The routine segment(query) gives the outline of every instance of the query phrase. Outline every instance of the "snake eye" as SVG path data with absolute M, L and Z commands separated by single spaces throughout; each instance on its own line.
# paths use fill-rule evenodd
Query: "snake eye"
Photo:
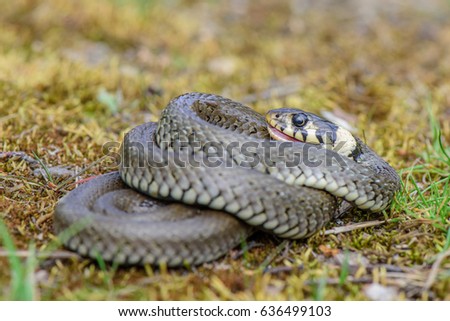
M 302 113 L 298 113 L 294 115 L 292 119 L 293 125 L 297 127 L 301 127 L 305 125 L 308 119 L 306 115 Z

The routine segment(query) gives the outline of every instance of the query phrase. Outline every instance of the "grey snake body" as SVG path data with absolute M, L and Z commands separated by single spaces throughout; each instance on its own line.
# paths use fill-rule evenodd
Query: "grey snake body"
M 400 185 L 398 176 L 391 166 L 357 138 L 358 152 L 350 157 L 343 156 L 334 151 L 306 143 L 271 141 L 264 117 L 244 105 L 216 95 L 189 93 L 173 99 L 163 111 L 159 123 L 146 123 L 131 130 L 125 137 L 121 147 L 122 155 L 119 172 L 103 175 L 80 186 L 63 198 L 55 209 L 55 231 L 59 232 L 76 223 L 84 220 L 81 230 L 64 242 L 68 248 L 93 258 L 100 256 L 105 260 L 126 264 L 165 264 L 169 266 L 192 265 L 216 259 L 241 242 L 257 228 L 284 238 L 297 239 L 306 237 L 316 232 L 335 216 L 342 199 L 357 207 L 375 212 L 386 208 Z

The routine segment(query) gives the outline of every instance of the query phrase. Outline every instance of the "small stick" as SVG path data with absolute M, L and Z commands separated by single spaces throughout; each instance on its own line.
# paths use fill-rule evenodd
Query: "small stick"
M 348 276 L 345 281 L 350 283 L 359 284 L 364 284 L 371 283 L 373 282 L 373 278 L 368 276 L 365 276 L 360 278 L 356 278 L 349 276 Z M 337 278 L 327 278 L 324 282 L 328 285 L 336 285 L 340 284 L 341 280 Z M 307 280 L 304 284 L 310 285 L 314 285 L 318 283 L 318 281 L 316 280 Z
M 76 178 L 80 176 L 87 171 L 98 164 L 102 161 L 108 156 L 106 155 L 102 157 L 95 161 L 91 164 L 83 169 L 81 171 L 74 175 L 69 177 L 60 183 L 58 184 L 56 189 L 59 190 L 64 187 L 71 181 L 76 179 Z
M 41 224 L 52 217 L 53 217 L 53 212 L 49 212 L 51 213 L 48 213 L 39 217 L 36 221 L 36 226 L 39 227 L 40 227 Z
M 325 231 L 323 235 L 336 234 L 345 233 L 351 231 L 368 227 L 376 226 L 391 222 L 393 220 L 389 219 L 391 220 L 384 220 L 382 221 L 378 220 L 359 223 L 352 224 L 340 227 L 336 227 Z
M 77 253 L 61 250 L 55 251 L 51 253 L 41 252 L 30 253 L 29 251 L 25 250 L 19 250 L 15 251 L 12 253 L 4 249 L 0 248 L 0 257 L 4 257 L 15 256 L 21 258 L 27 258 L 31 255 L 35 255 L 37 258 L 48 259 L 63 259 L 76 258 L 80 258 L 80 257 Z
M 14 157 L 18 157 L 20 159 L 25 161 L 30 167 L 34 168 L 38 166 L 39 166 L 39 164 L 38 160 L 35 159 L 24 152 L 22 151 L 10 151 L 6 152 L 0 152 L 0 160 Z
M 450 249 L 448 249 L 448 250 L 444 252 L 439 254 L 436 259 L 431 268 L 430 272 L 423 288 L 423 291 L 428 291 L 436 280 L 438 274 L 439 268 L 442 262 L 446 257 L 450 256 Z
M 272 253 L 269 254 L 266 258 L 260 265 L 257 269 L 264 272 L 262 273 L 266 273 L 267 272 L 267 268 L 277 256 L 281 253 L 283 249 L 289 245 L 291 243 L 287 240 L 285 240 L 279 244 Z

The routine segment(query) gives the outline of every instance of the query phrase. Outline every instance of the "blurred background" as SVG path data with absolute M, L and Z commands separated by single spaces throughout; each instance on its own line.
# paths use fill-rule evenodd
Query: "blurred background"
M 449 73 L 449 1 L 426 0 L 406 1 L 394 0 L 328 1 L 296 0 L 274 1 L 186 1 L 104 0 L 96 1 L 20 0 L 1 2 L 0 65 L 1 79 L 24 89 L 38 89 L 46 96 L 52 96 L 55 89 L 59 104 L 66 105 L 68 98 L 79 99 L 81 103 L 96 100 L 91 94 L 103 86 L 106 91 L 120 91 L 123 97 L 122 108 L 130 108 L 130 100 L 141 99 L 141 95 L 160 95 L 171 97 L 189 91 L 205 91 L 219 93 L 249 102 L 259 103 L 261 99 L 270 99 L 273 93 L 293 104 L 306 104 L 312 108 L 332 108 L 337 106 L 382 117 L 392 108 L 392 87 L 399 96 L 406 88 L 418 90 L 420 86 L 432 86 Z

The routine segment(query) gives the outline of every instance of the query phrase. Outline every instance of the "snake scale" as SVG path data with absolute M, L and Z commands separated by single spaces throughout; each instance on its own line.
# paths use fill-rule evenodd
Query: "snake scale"
M 255 230 L 263 230 L 283 238 L 298 239 L 312 235 L 334 218 L 343 200 L 359 208 L 375 212 L 386 208 L 401 184 L 394 169 L 361 141 L 350 134 L 351 150 L 343 155 L 331 148 L 323 148 L 324 138 L 334 144 L 341 128 L 309 113 L 291 109 L 268 112 L 266 118 L 242 104 L 220 96 L 200 93 L 188 93 L 173 99 L 162 112 L 159 122 L 140 125 L 128 132 L 121 146 L 121 160 L 118 172 L 102 175 L 84 183 L 61 199 L 55 210 L 54 220 L 55 232 L 59 233 L 75 226 L 76 231 L 63 241 L 66 247 L 88 257 L 125 264 L 166 264 L 170 266 L 196 265 L 218 258 L 247 238 Z M 275 132 L 296 142 L 277 141 L 269 139 Z M 287 118 L 304 127 L 290 128 L 281 122 Z M 310 144 L 312 129 L 318 144 Z M 321 136 L 317 134 L 324 126 L 328 129 Z

